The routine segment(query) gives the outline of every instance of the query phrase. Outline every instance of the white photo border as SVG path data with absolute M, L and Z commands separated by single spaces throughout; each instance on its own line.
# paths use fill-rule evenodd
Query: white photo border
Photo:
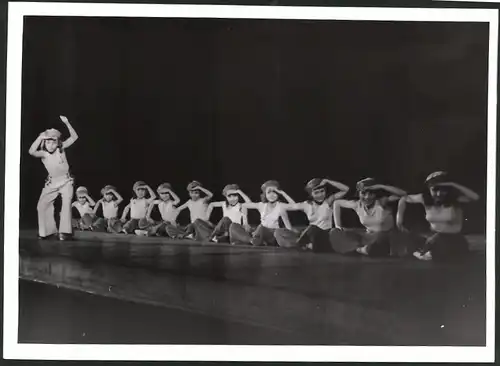
M 434 362 L 494 362 L 495 290 L 495 246 L 497 98 L 498 32 L 498 10 L 493 9 L 421 8 L 374 8 L 263 6 L 127 4 L 84 3 L 51 3 L 9 2 L 8 7 L 6 128 L 5 175 L 5 208 L 9 208 L 9 214 L 4 216 L 4 330 L 3 358 L 8 359 L 95 360 L 131 360 L 154 361 L 163 360 L 182 361 L 281 361 Z M 489 23 L 489 34 L 488 135 L 486 244 L 487 248 L 487 298 L 486 347 L 424 347 L 296 346 L 239 346 L 217 345 L 72 345 L 18 344 L 19 211 L 20 167 L 21 96 L 23 16 L 78 16 L 102 17 L 230 18 L 334 20 L 381 21 L 407 21 L 484 22 Z

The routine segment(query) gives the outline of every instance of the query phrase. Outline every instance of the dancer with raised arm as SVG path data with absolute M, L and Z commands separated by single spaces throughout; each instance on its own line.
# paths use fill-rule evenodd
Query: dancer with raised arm
M 269 246 L 292 247 L 296 247 L 296 234 L 292 227 L 287 214 L 284 203 L 279 201 L 280 196 L 284 198 L 288 204 L 292 205 L 296 203 L 287 193 L 281 190 L 278 182 L 274 180 L 268 180 L 261 187 L 261 202 L 247 202 L 243 203 L 243 209 L 257 209 L 260 214 L 261 220 L 260 224 L 253 233 L 250 243 L 255 246 L 261 246 L 265 245 Z M 279 223 L 280 217 L 283 222 L 285 228 L 281 228 Z M 244 225 L 249 225 L 245 220 Z
M 97 203 L 94 209 L 94 214 L 99 218 L 95 221 L 93 226 L 94 230 L 102 231 L 106 231 L 110 233 L 119 233 L 122 229 L 122 225 L 118 215 L 119 206 L 123 199 L 114 186 L 110 185 L 106 185 L 101 191 L 102 198 Z M 98 217 L 97 215 L 99 207 L 102 207 L 102 211 L 103 217 Z
M 214 208 L 218 207 L 222 208 L 223 216 L 211 234 L 211 240 L 218 243 L 227 242 L 234 244 L 248 244 L 251 238 L 248 226 L 244 227 L 242 222 L 247 222 L 246 216 L 247 214 L 247 210 L 243 208 L 240 197 L 247 203 L 251 202 L 250 198 L 243 192 L 242 192 L 237 184 L 229 184 L 224 187 L 222 194 L 226 199 L 226 201 L 215 202 L 211 202 L 208 207 L 208 218 Z
M 199 241 L 208 241 L 215 226 L 209 221 L 208 210 L 208 202 L 213 198 L 213 193 L 207 189 L 198 181 L 192 181 L 187 187 L 190 199 L 178 208 L 179 213 L 180 212 L 185 209 L 189 209 L 190 215 L 190 223 L 186 228 L 185 233 L 180 237 L 188 239 L 193 239 Z
M 73 219 L 73 228 L 79 230 L 93 230 L 93 225 L 97 218 L 94 211 L 95 202 L 90 196 L 87 187 L 79 187 L 76 191 L 77 201 L 72 203 L 72 207 L 76 208 L 80 216 L 80 219 Z
M 285 209 L 303 211 L 307 216 L 310 225 L 305 229 L 297 239 L 297 245 L 315 252 L 322 252 L 331 251 L 331 247 L 329 238 L 329 234 L 333 227 L 333 203 L 337 200 L 345 196 L 349 189 L 346 185 L 332 180 L 326 179 L 314 178 L 307 183 L 305 189 L 309 195 L 310 199 L 306 201 L 294 204 L 285 204 Z M 327 194 L 331 187 L 339 192 Z
M 394 229 L 394 219 L 390 203 L 398 201 L 401 197 L 406 195 L 406 192 L 401 189 L 391 186 L 376 183 L 375 179 L 371 178 L 367 178 L 358 182 L 356 186 L 359 198 L 358 200 L 338 200 L 334 202 L 334 215 L 335 229 L 330 234 L 330 239 L 333 249 L 337 252 L 345 254 L 355 252 L 365 255 L 372 256 L 404 256 L 408 255 L 407 243 L 400 237 Z M 354 210 L 365 229 L 361 234 L 354 231 L 345 231 L 342 225 L 341 216 L 341 208 L 348 208 Z
M 135 231 L 147 228 L 149 225 L 146 219 L 147 212 L 150 205 L 156 198 L 156 195 L 149 185 L 142 181 L 136 181 L 133 186 L 133 190 L 135 194 L 135 197 L 131 199 L 129 204 L 125 208 L 122 214 L 121 222 L 124 224 L 122 230 L 122 232 L 126 234 L 135 233 Z M 130 211 L 130 221 L 125 219 Z M 150 197 L 146 198 L 146 197 L 148 192 Z
M 70 174 L 70 169 L 66 155 L 66 150 L 78 139 L 78 135 L 71 125 L 67 117 L 60 116 L 61 121 L 65 124 L 70 134 L 68 139 L 61 141 L 61 133 L 55 129 L 49 129 L 40 134 L 30 147 L 29 154 L 35 157 L 40 158 L 47 171 L 48 175 L 45 185 L 42 191 L 37 205 L 38 217 L 38 234 L 40 239 L 44 239 L 59 233 L 59 239 L 64 240 L 71 239 L 72 233 L 71 207 L 73 195 L 73 179 Z M 54 201 L 60 194 L 62 201 L 60 216 L 59 230 L 57 230 L 54 214 Z
M 420 260 L 432 260 L 443 261 L 464 258 L 469 251 L 468 243 L 466 239 L 462 234 L 463 216 L 463 205 L 475 201 L 479 200 L 479 195 L 468 188 L 452 181 L 446 172 L 442 171 L 432 173 L 428 176 L 425 182 L 426 187 L 423 193 L 407 196 L 400 199 L 398 207 L 397 220 L 398 228 L 402 231 L 407 232 L 404 226 L 404 215 L 407 203 L 423 205 L 425 209 L 426 219 L 430 225 L 432 234 L 419 249 L 412 254 Z

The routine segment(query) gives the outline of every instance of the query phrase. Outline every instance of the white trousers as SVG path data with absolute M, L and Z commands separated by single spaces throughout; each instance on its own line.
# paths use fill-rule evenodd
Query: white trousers
M 60 217 L 59 233 L 70 234 L 72 233 L 72 215 L 71 207 L 73 195 L 73 179 L 67 176 L 56 178 L 48 178 L 45 186 L 42 191 L 37 205 L 38 217 L 38 222 L 39 236 L 44 237 L 58 233 L 54 216 L 54 202 L 59 195 L 61 195 L 62 203 Z

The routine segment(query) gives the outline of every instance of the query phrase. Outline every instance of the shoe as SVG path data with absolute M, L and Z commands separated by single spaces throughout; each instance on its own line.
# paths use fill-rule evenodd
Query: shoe
M 211 242 L 218 243 L 218 241 L 217 237 L 214 237 L 210 239 Z
M 308 250 L 313 250 L 313 244 L 311 243 L 309 243 L 305 245 L 305 249 Z
M 365 255 L 369 255 L 368 254 L 366 246 L 358 248 L 356 250 L 357 253 Z
M 189 234 L 185 236 L 184 239 L 189 239 L 193 240 L 194 238 L 193 234 Z
M 50 234 L 52 235 L 42 236 L 38 235 L 37 238 L 39 240 L 49 240 L 54 238 L 55 234 Z
M 426 253 L 422 255 L 422 260 L 428 261 L 432 260 L 432 255 L 430 251 L 427 251 Z
M 148 232 L 146 230 L 142 230 L 138 229 L 133 232 L 138 236 L 148 236 Z
M 72 236 L 72 235 L 64 233 L 60 233 L 59 236 L 59 240 L 62 241 L 69 241 L 73 239 Z

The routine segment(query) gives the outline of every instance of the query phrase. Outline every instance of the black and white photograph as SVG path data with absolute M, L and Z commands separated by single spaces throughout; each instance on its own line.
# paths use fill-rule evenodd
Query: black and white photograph
M 498 10 L 473 8 L 377 8 L 124 4 L 30 3 L 9 3 L 7 68 L 4 302 L 4 357 L 24 359 L 179 360 L 469 361 L 494 360 L 494 325 L 495 221 Z

